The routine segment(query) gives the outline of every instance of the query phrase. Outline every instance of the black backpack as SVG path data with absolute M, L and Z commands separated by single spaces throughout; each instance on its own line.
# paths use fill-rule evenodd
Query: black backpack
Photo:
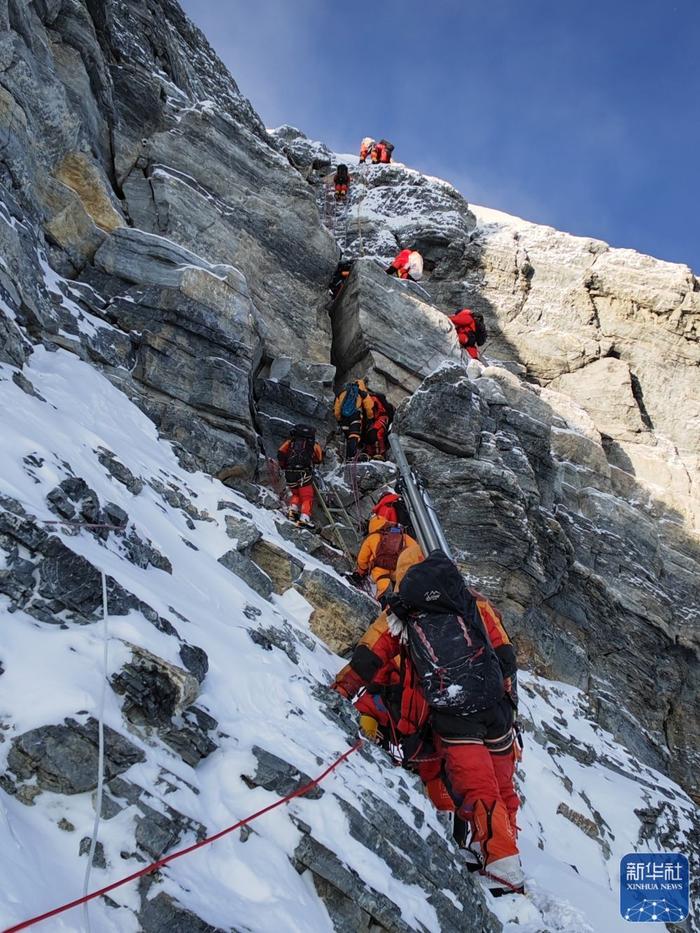
M 406 529 L 407 533 L 413 537 L 415 537 L 415 532 L 413 528 L 409 510 L 404 500 L 401 496 L 394 504 L 398 522 Z
M 347 165 L 343 164 L 339 164 L 336 171 L 335 180 L 336 184 L 347 184 L 349 178 L 348 169 Z
M 288 485 L 301 485 L 310 478 L 313 464 L 313 457 L 315 442 L 315 430 L 307 425 L 297 425 L 290 431 L 291 441 L 291 446 L 287 456 L 285 471 L 285 475 Z
M 408 641 L 411 658 L 427 702 L 434 709 L 465 716 L 493 706 L 504 696 L 503 680 L 497 657 L 489 641 L 479 615 L 477 622 L 473 614 L 478 612 L 474 601 L 472 619 L 452 613 L 423 613 L 411 618 L 408 627 Z
M 460 715 L 469 715 L 496 705 L 504 696 L 503 677 L 497 656 L 490 642 L 475 599 L 468 591 L 455 565 L 442 552 L 433 552 L 425 561 L 411 568 L 401 582 L 400 599 L 414 610 L 407 620 L 409 652 L 427 702 L 434 709 Z
M 488 335 L 482 312 L 472 311 L 475 324 L 475 341 L 478 346 L 482 346 L 486 342 Z

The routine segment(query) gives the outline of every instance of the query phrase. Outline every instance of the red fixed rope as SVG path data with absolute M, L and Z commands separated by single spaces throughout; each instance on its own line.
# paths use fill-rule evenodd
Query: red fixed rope
M 359 738 L 356 743 L 331 763 L 322 773 L 291 793 L 230 826 L 199 842 L 170 854 L 125 877 L 89 894 L 8 928 L 2 933 L 14 933 L 88 902 L 132 881 L 155 871 L 161 868 L 174 860 L 212 843 L 297 797 L 302 796 L 321 782 L 364 743 Z

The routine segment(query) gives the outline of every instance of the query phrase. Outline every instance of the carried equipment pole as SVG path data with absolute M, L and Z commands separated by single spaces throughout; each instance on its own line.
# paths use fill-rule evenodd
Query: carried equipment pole
M 416 477 L 405 456 L 398 436 L 390 431 L 389 444 L 401 477 L 401 491 L 404 495 L 409 513 L 421 548 L 426 556 L 435 550 L 439 550 L 452 560 L 451 551 L 430 496 Z

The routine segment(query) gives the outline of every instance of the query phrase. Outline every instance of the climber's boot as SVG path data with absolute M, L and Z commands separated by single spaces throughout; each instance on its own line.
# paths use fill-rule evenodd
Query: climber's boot
M 482 882 L 493 896 L 497 897 L 509 894 L 524 894 L 525 877 L 519 855 L 511 855 L 488 863 L 481 871 Z
M 480 844 L 484 866 L 481 872 L 483 881 L 488 890 L 495 896 L 511 893 L 524 894 L 524 883 L 525 879 L 517 847 L 514 830 L 507 810 L 502 800 L 496 800 L 491 806 L 480 800 L 474 806 L 473 817 L 475 838 Z
M 475 841 L 472 835 L 470 822 L 462 817 L 456 812 L 453 819 L 453 838 L 459 850 L 461 859 L 466 869 L 470 872 L 482 870 L 483 864 L 479 854 L 474 847 Z

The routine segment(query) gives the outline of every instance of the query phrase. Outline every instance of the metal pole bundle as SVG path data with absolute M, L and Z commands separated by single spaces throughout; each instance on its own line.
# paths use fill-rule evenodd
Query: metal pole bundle
M 418 479 L 408 463 L 397 435 L 392 432 L 388 435 L 390 447 L 400 474 L 400 490 L 404 497 L 421 548 L 426 556 L 436 550 L 440 550 L 452 560 L 452 553 L 440 523 L 433 503 L 428 493 Z

